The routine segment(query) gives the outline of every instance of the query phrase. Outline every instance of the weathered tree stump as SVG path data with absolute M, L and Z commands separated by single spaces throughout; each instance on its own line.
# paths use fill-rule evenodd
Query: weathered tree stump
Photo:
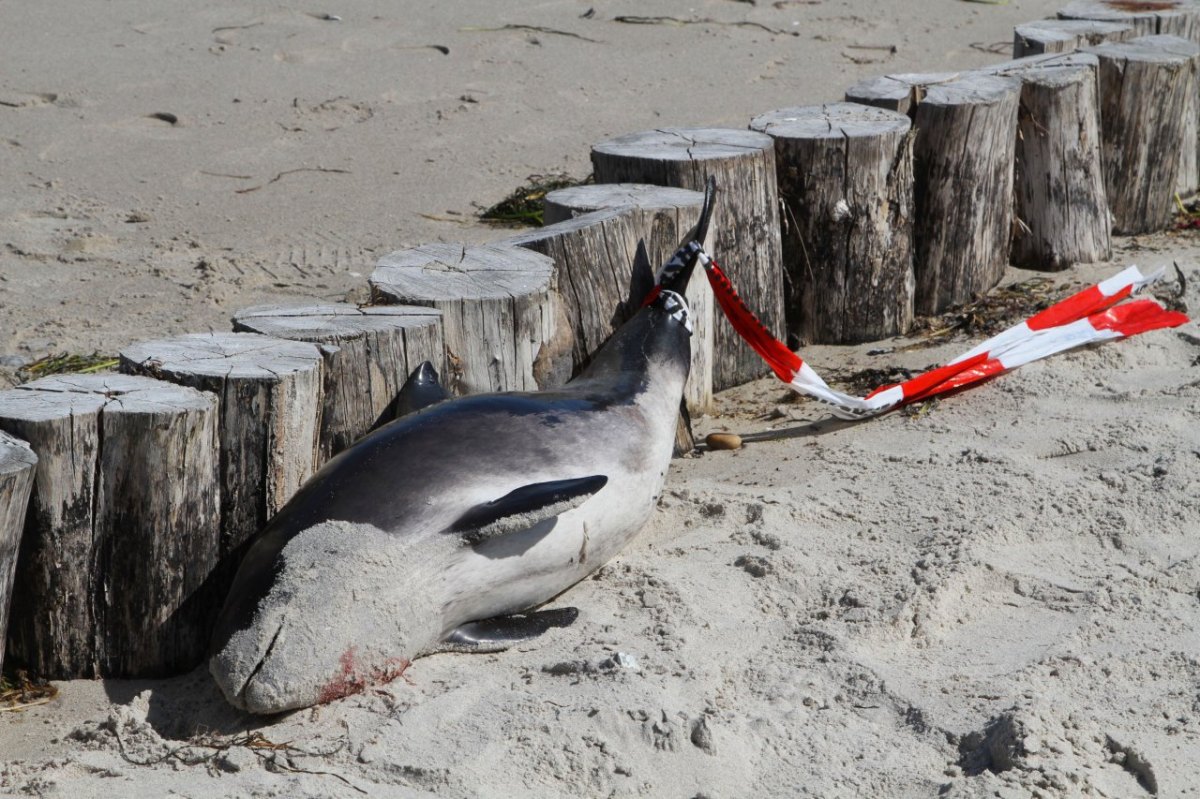
M 1025 268 L 1056 271 L 1078 263 L 1110 260 L 1111 256 L 1111 219 L 1103 177 L 1097 83 L 1098 59 L 1092 54 L 1077 52 L 1029 57 L 984 69 L 987 73 L 1021 80 L 1021 98 L 1016 141 L 1014 185 L 1016 224 L 1013 234 L 1011 263 Z
M 1143 233 L 1166 228 L 1172 216 L 1174 192 L 1196 188 L 1198 70 L 1200 66 L 1200 49 L 1193 43 L 1173 36 L 1151 36 L 1087 49 L 1099 58 L 1100 70 L 1103 173 L 1115 232 L 1127 234 Z
M 688 194 L 686 205 L 675 202 L 660 208 L 621 206 L 597 210 L 509 238 L 506 243 L 529 248 L 553 259 L 556 265 L 555 286 L 563 322 L 570 328 L 569 368 L 558 367 L 552 381 L 538 380 L 542 386 L 560 384 L 580 370 L 612 333 L 638 310 L 653 284 L 656 271 L 698 220 L 704 195 L 686 190 L 654 188 L 660 191 Z M 686 296 L 693 321 L 691 374 L 684 394 L 690 411 L 695 414 L 707 413 L 711 404 L 714 331 L 714 300 L 706 279 L 698 273 L 690 283 Z M 605 190 L 604 184 L 579 188 Z
M 845 92 L 845 100 L 849 102 L 881 108 L 913 117 L 919 104 L 923 99 L 929 87 L 958 81 L 964 73 L 950 72 L 939 73 L 901 73 L 872 77 L 859 82 Z
M 1152 2 L 1141 2 L 1137 0 L 1073 0 L 1057 15 L 1063 19 L 1091 20 L 1128 25 L 1133 29 L 1135 37 L 1160 34 L 1179 36 L 1195 41 L 1200 40 L 1200 7 L 1192 0 L 1156 0 Z
M 121 351 L 121 371 L 145 374 L 214 393 L 219 401 L 218 431 L 221 457 L 221 539 L 222 573 L 216 582 L 231 578 L 242 547 L 314 472 L 321 406 L 322 358 L 316 345 L 247 333 L 192 334 L 135 344 Z
M 783 239 L 785 268 L 790 279 L 788 318 L 800 320 L 797 331 L 802 338 L 813 343 L 850 343 L 874 340 L 907 332 L 914 316 L 912 124 L 904 114 L 851 102 L 777 110 L 754 118 L 751 127 L 771 135 L 775 142 L 779 189 L 787 223 Z
M 1063 53 L 1112 41 L 1123 41 L 1138 35 L 1132 26 L 1124 23 L 1085 19 L 1050 19 L 1035 21 L 1017 26 L 1014 30 L 1014 58 L 1053 53 Z
M 4 661 L 6 632 L 8 628 L 9 610 L 17 564 L 18 552 L 22 537 L 37 458 L 26 443 L 7 434 L 0 430 L 0 666 Z
M 551 291 L 553 261 L 528 249 L 502 245 L 467 246 L 452 244 L 430 244 L 389 254 L 380 259 L 370 281 L 376 301 L 434 307 L 443 313 L 443 332 L 449 365 L 449 384 L 459 393 L 537 390 L 533 366 L 542 348 L 555 337 L 558 314 Z
M 395 418 L 395 398 L 408 375 L 422 362 L 429 360 L 442 375 L 446 371 L 440 312 L 432 308 L 400 305 L 359 307 L 348 303 L 293 306 L 257 306 L 239 311 L 233 318 L 234 331 L 258 333 L 279 338 L 320 344 L 324 360 L 324 383 L 318 460 L 321 464 L 356 441 L 372 429 Z
M 648 183 L 702 191 L 709 174 L 716 177 L 719 195 L 713 218 L 714 238 L 712 255 L 722 265 L 749 306 L 773 334 L 782 335 L 785 326 L 783 273 L 773 144 L 770 138 L 755 131 L 706 128 L 668 128 L 625 135 L 594 145 L 591 153 L 597 183 Z M 716 327 L 713 372 L 715 391 L 747 382 L 766 373 L 765 365 L 728 324 Z
M 915 219 L 914 227 L 916 288 L 915 305 L 918 314 L 933 314 L 968 301 L 998 284 L 1009 258 L 1012 215 L 1012 180 L 1020 83 L 1014 79 L 973 74 L 952 82 L 929 85 L 916 108 L 914 126 L 917 130 L 914 151 Z
M 206 583 L 219 555 L 217 403 L 210 394 L 142 377 L 110 374 L 49 377 L 0 393 L 0 427 L 28 441 L 37 454 L 36 481 L 19 557 L 8 637 L 8 658 L 40 675 L 58 678 L 161 676 L 193 668 L 206 654 L 214 613 Z

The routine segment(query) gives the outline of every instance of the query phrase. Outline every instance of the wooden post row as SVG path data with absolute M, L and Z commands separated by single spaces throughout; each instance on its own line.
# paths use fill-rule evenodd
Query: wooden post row
M 1020 83 L 1013 79 L 973 73 L 935 75 L 897 75 L 865 82 L 846 91 L 846 100 L 886 108 L 913 116 L 916 133 L 914 149 L 914 268 L 916 279 L 915 307 L 918 314 L 934 314 L 964 303 L 998 284 L 1009 258 L 1012 215 L 1012 181 Z
M 37 458 L 26 442 L 17 439 L 0 430 L 0 666 L 4 661 L 6 632 L 8 628 L 9 611 L 17 565 L 18 551 L 24 529 L 27 507 L 33 483 Z
M 233 319 L 234 330 L 317 344 L 324 359 L 321 420 L 317 462 L 319 466 L 375 428 L 395 417 L 395 399 L 408 374 L 428 359 L 441 375 L 445 376 L 445 355 L 440 312 L 432 308 L 400 305 L 359 307 L 347 303 L 291 306 L 257 306 L 237 312 Z
M 109 374 L 46 378 L 0 393 L 0 428 L 29 442 L 37 456 L 35 482 L 14 582 L 6 652 L 10 661 L 45 677 L 162 676 L 194 667 L 206 653 L 214 610 L 205 582 L 219 555 L 216 399 L 210 394 L 141 377 Z

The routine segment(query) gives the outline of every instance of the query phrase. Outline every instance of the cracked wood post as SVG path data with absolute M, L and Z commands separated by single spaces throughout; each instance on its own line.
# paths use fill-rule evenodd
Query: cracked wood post
M 703 203 L 702 193 L 670 187 L 622 184 L 595 184 L 551 192 L 546 198 L 547 220 L 555 220 L 545 227 L 514 236 L 507 242 L 538 251 L 556 261 L 555 288 L 566 323 L 571 327 L 572 342 L 569 377 L 578 371 L 611 334 L 640 308 L 660 266 L 673 254 L 681 239 L 697 223 Z M 691 414 L 707 414 L 711 407 L 714 330 L 716 326 L 713 295 L 705 277 L 697 271 L 686 294 L 693 323 L 691 372 L 684 394 Z
M 19 558 L 8 638 L 8 659 L 40 675 L 55 678 L 165 676 L 195 667 L 206 654 L 215 612 L 206 583 L 219 555 L 217 404 L 211 394 L 143 377 L 115 374 L 49 377 L 0 393 L 0 427 L 28 441 L 38 457 L 35 484 Z
M 1075 51 L 1067 54 L 1035 56 L 986 68 L 983 72 L 1021 80 L 1021 95 L 1016 142 L 1014 184 L 1016 226 L 1013 232 L 1011 263 L 1023 268 L 1058 271 L 1077 263 L 1105 261 L 1112 259 L 1111 216 L 1103 178 L 1096 56 Z
M 234 330 L 322 345 L 324 385 L 319 440 L 318 466 L 351 445 L 366 433 L 395 418 L 395 398 L 410 373 L 426 359 L 432 363 L 441 375 L 445 375 L 445 355 L 440 312 L 432 308 L 400 305 L 359 307 L 349 304 L 320 304 L 295 306 L 259 305 L 236 312 L 233 321 Z
M 782 109 L 755 117 L 750 126 L 771 135 L 775 142 L 779 189 L 788 222 L 783 240 L 785 268 L 790 279 L 788 318 L 800 320 L 796 333 L 810 343 L 857 343 L 907 333 L 914 317 L 912 124 L 904 114 L 854 103 L 832 104 Z
M 917 314 L 934 314 L 964 303 L 998 284 L 1009 258 L 1012 217 L 1012 188 L 1020 83 L 1014 79 L 974 73 L 935 73 L 931 74 L 897 74 L 866 80 L 847 91 L 845 99 L 906 113 L 913 118 L 916 132 L 914 151 L 915 218 L 914 231 L 916 289 L 915 306 Z
M 1016 26 L 1014 30 L 1014 44 L 1013 57 L 1017 59 L 1035 55 L 1070 52 L 1085 47 L 1097 45 L 1112 41 L 1123 41 L 1138 35 L 1132 26 L 1124 23 L 1084 19 L 1050 19 L 1036 21 Z
M 220 447 L 221 563 L 212 582 L 216 605 L 220 605 L 247 543 L 314 472 L 322 397 L 322 357 L 316 345 L 247 333 L 211 333 L 185 335 L 135 344 L 120 351 L 121 371 L 145 374 L 214 393 L 219 401 L 218 435 Z
M 17 566 L 18 552 L 25 527 L 26 514 L 34 479 L 34 470 L 38 459 L 26 442 L 11 436 L 0 430 L 0 665 L 4 664 L 6 632 L 8 628 L 9 612 Z
M 1174 212 L 1173 192 L 1197 188 L 1197 141 L 1200 83 L 1200 45 L 1174 36 L 1151 36 L 1087 49 L 1099 58 L 1100 70 L 1103 173 L 1116 233 L 1138 234 L 1167 228 Z
M 559 322 L 551 287 L 553 260 L 527 249 L 500 244 L 475 246 L 440 243 L 394 252 L 380 259 L 370 279 L 373 294 L 378 302 L 428 306 L 442 311 L 444 337 L 450 373 L 446 384 L 458 393 L 538 390 L 534 367 L 542 348 L 554 340 Z
M 785 331 L 783 270 L 773 143 L 769 137 L 755 131 L 712 128 L 668 128 L 628 134 L 594 145 L 591 156 L 597 183 L 647 183 L 702 191 L 709 174 L 717 178 L 718 197 L 713 219 L 715 235 L 711 255 L 721 264 L 745 301 L 774 335 L 782 337 Z M 767 372 L 764 363 L 728 324 L 716 327 L 713 374 L 715 391 L 753 380 Z
M 1057 14 L 1060 19 L 1089 20 L 1127 25 L 1133 29 L 1134 36 L 1163 35 L 1173 35 L 1200 42 L 1200 6 L 1192 0 L 1155 0 L 1151 2 L 1140 2 L 1136 0 L 1073 0 Z

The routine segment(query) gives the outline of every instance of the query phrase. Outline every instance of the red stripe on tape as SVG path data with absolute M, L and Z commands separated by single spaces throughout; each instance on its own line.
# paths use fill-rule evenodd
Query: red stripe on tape
M 1111 330 L 1123 336 L 1130 336 L 1151 330 L 1174 327 L 1184 324 L 1188 321 L 1188 317 L 1181 313 L 1167 310 L 1151 299 L 1142 299 L 1127 303 L 1089 317 L 1089 321 L 1096 330 Z
M 1059 326 L 1079 320 L 1099 310 L 1110 306 L 1129 296 L 1132 292 L 1132 286 L 1125 286 L 1112 295 L 1105 295 L 1098 286 L 1091 286 L 1053 305 L 1029 318 L 1026 323 L 1031 330 L 1041 330 Z
M 804 363 L 802 359 L 774 337 L 742 300 L 715 260 L 709 257 L 701 259 L 719 305 L 736 331 L 764 360 L 780 380 L 789 383 Z

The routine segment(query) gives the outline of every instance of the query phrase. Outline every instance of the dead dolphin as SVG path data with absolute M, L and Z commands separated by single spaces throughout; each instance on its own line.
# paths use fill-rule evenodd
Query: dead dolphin
M 683 295 L 712 211 L 714 188 L 710 182 L 700 223 L 660 273 L 658 294 L 610 337 L 581 374 L 562 388 L 540 392 L 479 395 L 437 402 L 376 430 L 329 462 L 285 505 L 255 540 L 242 562 L 217 624 L 209 670 L 231 704 L 254 713 L 272 713 L 314 705 L 396 677 L 416 656 L 446 649 L 494 650 L 570 620 L 570 613 L 516 615 L 550 600 L 615 556 L 649 519 L 666 477 L 690 358 L 690 323 Z M 409 395 L 442 398 L 426 387 Z

